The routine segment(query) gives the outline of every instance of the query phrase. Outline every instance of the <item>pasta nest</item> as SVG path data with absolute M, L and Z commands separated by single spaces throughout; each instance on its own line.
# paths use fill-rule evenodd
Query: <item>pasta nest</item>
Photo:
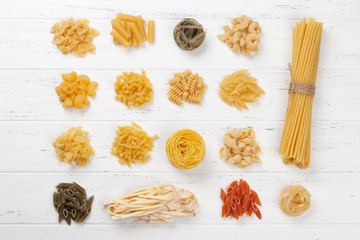
M 92 41 L 94 37 L 100 35 L 96 29 L 89 27 L 89 20 L 85 19 L 74 20 L 72 17 L 68 20 L 62 20 L 53 25 L 50 32 L 55 34 L 53 38 L 52 43 L 57 45 L 63 54 L 67 54 L 71 52 L 76 56 L 85 57 L 88 52 L 95 54 L 96 48 Z
M 79 127 L 74 127 L 70 128 L 67 132 L 63 132 L 59 137 L 54 140 L 53 145 L 57 154 L 57 159 L 60 161 L 71 164 L 74 160 L 78 166 L 82 166 L 86 165 L 90 161 L 90 157 L 94 154 L 94 151 L 90 144 L 90 140 L 88 137 L 89 131 L 83 131 L 81 126 L 77 126 Z
M 206 150 L 205 142 L 201 135 L 194 131 L 190 129 L 183 129 L 178 131 L 168 138 L 166 145 L 166 151 L 169 161 L 175 166 L 182 169 L 190 169 L 195 167 L 199 165 L 204 158 Z
M 220 84 L 219 94 L 221 99 L 226 103 L 231 106 L 235 106 L 236 108 L 240 110 L 244 109 L 248 109 L 246 103 L 251 102 L 257 102 L 259 97 L 264 94 L 265 94 L 264 90 L 259 87 L 257 83 L 258 80 L 255 78 L 247 75 L 249 70 L 242 70 L 234 73 L 225 77 L 223 81 Z
M 126 104 L 129 109 L 131 106 L 138 107 L 143 107 L 144 105 L 152 100 L 152 93 L 153 95 L 152 85 L 149 79 L 145 74 L 145 71 L 142 71 L 142 74 L 132 72 L 128 73 L 123 71 L 123 74 L 118 76 L 116 81 L 114 84 L 114 88 L 117 95 L 115 99 L 120 101 Z
M 153 146 L 153 141 L 159 137 L 156 135 L 151 137 L 137 124 L 133 122 L 131 126 L 119 126 L 117 132 L 116 130 L 116 135 L 115 140 L 112 145 L 111 153 L 114 155 L 119 157 L 119 162 L 122 164 L 126 164 L 130 166 L 135 163 L 145 163 L 152 157 L 147 153 L 152 150 Z
M 163 183 L 161 184 L 136 190 L 127 194 L 121 198 L 105 201 L 104 204 L 106 206 L 109 213 L 113 219 L 120 219 L 132 217 L 136 217 L 138 222 L 145 221 L 149 221 L 150 223 L 163 222 L 170 222 L 176 218 L 190 216 L 194 216 L 196 208 L 198 207 L 198 201 L 193 193 L 185 189 L 179 188 L 167 183 Z
M 309 191 L 307 189 L 300 185 L 291 185 L 284 188 L 281 193 L 280 202 L 280 207 L 285 214 L 292 216 L 298 216 L 302 214 L 307 210 L 309 209 L 310 205 L 310 199 L 311 195 Z
M 236 129 L 228 131 L 225 136 L 223 140 L 224 146 L 220 150 L 220 159 L 226 159 L 226 163 L 235 165 L 241 168 L 245 168 L 255 163 L 262 163 L 258 155 L 260 153 L 261 149 L 256 140 L 255 133 L 253 127 L 246 129 Z

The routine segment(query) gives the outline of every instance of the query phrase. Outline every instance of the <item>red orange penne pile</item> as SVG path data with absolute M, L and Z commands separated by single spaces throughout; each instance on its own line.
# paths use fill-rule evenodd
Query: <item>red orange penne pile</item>
M 226 193 L 221 187 L 221 199 L 223 202 L 222 213 L 222 217 L 226 217 L 233 216 L 237 220 L 245 214 L 250 216 L 254 213 L 260 220 L 262 218 L 261 213 L 258 207 L 262 205 L 257 194 L 254 190 L 251 189 L 246 181 L 240 178 L 240 181 L 234 180 L 226 190 Z

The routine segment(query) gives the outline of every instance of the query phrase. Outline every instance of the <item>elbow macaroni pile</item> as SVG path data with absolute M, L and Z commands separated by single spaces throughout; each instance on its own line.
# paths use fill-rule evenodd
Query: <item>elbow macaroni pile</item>
M 119 162 L 122 164 L 126 164 L 130 167 L 133 163 L 145 163 L 152 157 L 147 153 L 152 150 L 153 146 L 153 141 L 159 137 L 156 135 L 151 137 L 137 124 L 133 122 L 131 126 L 119 126 L 117 132 L 116 130 L 116 135 L 115 140 L 112 145 L 111 153 L 114 155 L 119 157 Z
M 89 105 L 90 103 L 86 96 L 94 97 L 97 93 L 95 91 L 98 85 L 97 81 L 92 83 L 87 75 L 78 75 L 74 71 L 70 73 L 66 73 L 62 74 L 63 82 L 58 86 L 55 89 L 60 101 L 63 102 L 63 108 L 75 107 L 81 109 Z
M 68 20 L 62 20 L 53 25 L 50 32 L 55 34 L 52 43 L 57 45 L 62 53 L 65 54 L 72 52 L 76 56 L 85 57 L 88 52 L 95 54 L 96 47 L 93 43 L 92 39 L 100 34 L 96 29 L 89 27 L 89 20 L 85 19 L 75 20 L 72 17 Z
M 145 74 L 143 70 L 141 75 L 133 72 L 128 73 L 123 71 L 123 75 L 119 75 L 114 85 L 114 88 L 117 95 L 115 99 L 120 101 L 126 104 L 129 109 L 131 106 L 138 107 L 143 107 L 144 105 L 152 100 L 152 93 L 153 95 L 152 85 L 149 79 Z
M 110 34 L 113 36 L 113 42 L 116 44 L 120 44 L 127 48 L 130 46 L 137 47 L 147 39 L 150 43 L 154 42 L 155 28 L 154 20 L 148 20 L 148 35 L 147 37 L 144 25 L 145 23 L 141 16 L 132 16 L 132 15 L 117 13 L 116 18 L 111 21 L 113 29 Z
M 260 37 L 261 29 L 258 22 L 250 20 L 245 14 L 239 18 L 234 18 L 231 22 L 233 25 L 231 29 L 229 26 L 224 26 L 223 29 L 226 33 L 218 35 L 218 38 L 223 41 L 231 48 L 234 53 L 239 51 L 248 57 L 252 52 L 258 52 L 258 46 L 260 42 Z
M 196 104 L 200 104 L 204 97 L 205 91 L 207 86 L 204 82 L 202 77 L 198 75 L 198 73 L 192 74 L 191 70 L 187 70 L 181 73 L 175 73 L 173 78 L 168 81 L 171 86 L 168 92 L 168 96 L 170 101 L 180 106 L 183 104 L 183 101 Z
M 80 166 L 84 166 L 90 161 L 90 157 L 94 154 L 94 151 L 90 144 L 90 140 L 88 137 L 89 131 L 83 131 L 81 126 L 78 127 L 74 127 L 70 128 L 67 132 L 63 132 L 59 137 L 54 140 L 53 145 L 57 154 L 58 160 L 70 164 L 74 161 Z
M 225 77 L 223 81 L 220 84 L 219 94 L 221 99 L 229 105 L 235 107 L 240 110 L 244 109 L 248 109 L 246 102 L 256 102 L 261 95 L 266 94 L 257 84 L 257 79 L 253 77 L 247 75 L 248 70 L 242 70 L 234 73 L 230 75 Z

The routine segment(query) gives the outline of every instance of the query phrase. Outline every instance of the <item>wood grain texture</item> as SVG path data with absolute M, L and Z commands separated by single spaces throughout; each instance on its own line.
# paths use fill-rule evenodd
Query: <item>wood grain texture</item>
M 345 1 L 325 0 L 226 1 L 104 0 L 65 0 L 59 1 L 37 0 L 3 1 L 0 10 L 0 187 L 2 191 L 0 201 L 0 239 L 71 239 L 82 234 L 88 239 L 163 239 L 172 240 L 236 238 L 253 239 L 358 239 L 360 234 L 360 191 L 356 184 L 360 181 L 360 150 L 359 146 L 360 127 L 359 96 L 360 50 L 358 45 L 360 18 L 360 0 Z M 287 65 L 291 58 L 292 26 L 305 15 L 324 22 L 324 27 L 313 112 L 312 135 L 312 160 L 310 168 L 305 170 L 283 164 L 278 152 L 286 108 L 289 74 Z M 169 224 L 136 224 L 131 220 L 113 221 L 101 204 L 105 199 L 120 196 L 139 187 L 152 185 L 161 182 L 168 182 L 194 192 L 199 200 L 200 206 L 195 217 L 179 219 Z M 51 42 L 53 36 L 48 32 L 56 21 L 71 17 L 89 19 L 91 26 L 99 30 L 101 35 L 94 40 L 98 53 L 81 58 L 62 54 Z M 92 213 L 84 224 L 69 227 L 56 222 L 56 213 L 52 206 L 51 195 L 57 183 L 76 180 L 95 196 Z M 134 120 L 151 135 L 160 134 L 147 164 L 129 167 L 120 165 L 110 151 L 117 126 L 129 124 Z M 220 218 L 221 205 L 219 194 L 220 187 L 226 187 L 233 179 L 245 178 L 261 198 L 263 221 L 246 217 L 238 221 Z M 224 133 L 232 128 L 242 128 L 254 125 L 259 144 L 262 148 L 261 158 L 264 163 L 243 169 L 228 165 L 218 157 Z M 193 128 L 205 138 L 207 150 L 204 161 L 197 168 L 187 171 L 180 170 L 170 165 L 165 152 L 165 142 L 170 134 L 182 128 Z M 217 93 L 219 82 L 227 75 L 239 69 L 250 69 L 250 74 L 259 79 L 259 84 L 266 92 L 259 102 L 249 105 L 249 111 L 238 111 L 222 102 Z M 154 19 L 156 24 L 155 44 L 144 43 L 139 49 L 126 49 L 112 43 L 110 20 L 119 12 L 141 15 L 147 20 Z M 262 33 L 259 52 L 250 57 L 234 54 L 217 37 L 223 26 L 229 24 L 232 17 L 247 15 L 260 22 Z M 81 125 L 90 132 L 90 139 L 96 153 L 86 167 L 63 165 L 56 158 L 52 142 L 59 134 L 71 127 Z M 144 69 L 153 84 L 154 100 L 144 108 L 128 110 L 121 102 L 115 100 L 113 85 L 117 75 L 125 71 L 140 71 Z M 90 98 L 90 107 L 83 110 L 63 109 L 54 90 L 61 80 L 61 73 L 73 71 L 90 76 L 91 80 L 99 82 L 96 98 Z M 208 86 L 203 104 L 196 106 L 189 104 L 179 107 L 167 100 L 168 80 L 176 73 L 189 68 L 203 76 Z M 184 17 L 194 17 L 203 25 L 207 33 L 204 44 L 197 51 L 185 52 L 176 46 L 172 34 L 173 27 Z M 278 202 L 281 189 L 290 184 L 303 184 L 312 194 L 311 209 L 300 217 L 288 217 L 279 209 Z

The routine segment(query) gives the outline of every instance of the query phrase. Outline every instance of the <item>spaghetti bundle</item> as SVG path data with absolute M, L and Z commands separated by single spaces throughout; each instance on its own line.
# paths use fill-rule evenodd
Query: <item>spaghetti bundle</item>
M 291 75 L 291 79 L 289 87 L 289 93 L 288 106 L 279 152 L 282 156 L 283 160 L 285 164 L 294 164 L 300 168 L 309 168 L 310 160 L 311 123 L 311 119 L 314 91 L 315 93 L 315 86 L 320 48 L 322 29 L 323 23 L 317 22 L 311 17 L 307 23 L 305 18 L 299 22 L 293 30 L 293 39 L 292 62 L 290 69 Z
M 138 219 L 137 222 L 148 221 L 151 223 L 162 222 L 171 222 L 174 218 L 190 216 L 195 216 L 195 210 L 198 206 L 198 202 L 194 194 L 186 189 L 178 188 L 170 184 L 163 183 L 161 184 L 136 190 L 127 194 L 121 198 L 107 201 L 104 203 L 113 219 L 120 219 L 134 217 Z
M 190 169 L 195 167 L 200 164 L 204 157 L 206 149 L 204 140 L 201 135 L 194 131 L 190 129 L 182 129 L 173 134 L 167 141 L 166 146 L 166 151 L 169 161 L 175 166 L 182 169 Z

